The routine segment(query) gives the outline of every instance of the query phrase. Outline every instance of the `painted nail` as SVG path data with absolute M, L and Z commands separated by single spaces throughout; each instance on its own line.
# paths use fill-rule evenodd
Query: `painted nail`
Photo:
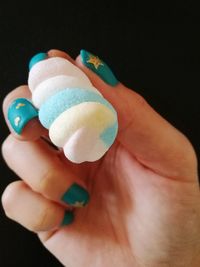
M 47 53 L 41 52 L 32 57 L 29 63 L 29 70 L 31 70 L 31 69 L 36 63 L 45 59 L 48 57 Z
M 108 84 L 112 86 L 114 86 L 118 84 L 118 81 L 113 73 L 107 64 L 96 56 L 85 50 L 82 50 L 80 51 L 81 59 L 84 65 L 100 76 L 100 78 Z
M 62 196 L 61 200 L 67 204 L 74 207 L 82 207 L 86 205 L 89 201 L 89 194 L 84 188 L 79 185 L 75 183 L 65 192 L 66 193 Z
M 64 215 L 63 222 L 62 220 L 61 226 L 63 226 L 71 224 L 74 220 L 74 215 L 72 211 L 66 211 Z
M 8 119 L 12 127 L 17 134 L 21 134 L 23 129 L 28 122 L 32 119 L 38 116 L 38 112 L 36 108 L 31 104 L 31 102 L 24 98 L 18 98 L 12 102 L 8 109 Z

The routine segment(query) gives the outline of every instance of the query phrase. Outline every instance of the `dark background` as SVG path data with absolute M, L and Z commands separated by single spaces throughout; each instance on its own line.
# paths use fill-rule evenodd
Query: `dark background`
M 0 101 L 2 102 L 5 95 L 18 85 L 26 83 L 28 71 L 27 67 L 30 57 L 39 51 L 46 51 L 51 48 L 56 48 L 67 51 L 73 57 L 77 56 L 80 49 L 84 48 L 96 54 L 110 64 L 118 79 L 144 96 L 153 107 L 176 127 L 182 131 L 191 141 L 199 158 L 200 152 L 199 140 L 200 134 L 200 110 L 199 106 L 200 74 L 200 43 L 199 39 L 200 29 L 197 19 L 200 11 L 191 3 L 179 3 L 173 2 L 173 6 L 152 6 L 146 4 L 139 6 L 133 1 L 118 4 L 114 1 L 64 1 L 50 2 L 43 7 L 44 2 L 38 3 L 30 3 L 26 6 L 18 1 L 0 4 Z M 15 223 L 6 218 L 1 207 L 0 222 L 0 266 L 41 267 L 61 266 L 53 256 L 43 248 L 36 236 Z M 6 167 L 5 163 L 1 160 L 0 169 L 0 193 L 2 193 L 8 183 L 18 178 Z M 0 137 L 2 142 L 9 133 L 1 115 Z

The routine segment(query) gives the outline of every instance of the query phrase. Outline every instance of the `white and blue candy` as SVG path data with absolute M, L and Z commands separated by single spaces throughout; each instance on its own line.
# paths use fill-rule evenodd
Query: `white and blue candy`
M 48 58 L 46 53 L 40 53 L 32 58 L 29 65 L 30 69 L 28 82 L 32 95 L 33 104 L 39 109 L 39 119 L 42 125 L 49 130 L 49 135 L 52 142 L 57 146 L 63 148 L 65 154 L 68 159 L 75 163 L 79 163 L 87 161 L 95 161 L 99 159 L 103 156 L 113 143 L 116 137 L 118 129 L 117 114 L 115 110 L 112 106 L 91 83 L 87 76 L 78 68 L 66 59 L 59 57 L 54 57 Z

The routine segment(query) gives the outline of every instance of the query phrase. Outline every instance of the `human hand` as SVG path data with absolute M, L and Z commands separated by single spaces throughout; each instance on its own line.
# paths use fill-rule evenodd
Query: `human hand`
M 22 180 L 12 183 L 6 188 L 2 197 L 2 202 L 7 216 L 33 231 L 37 233 L 44 246 L 65 266 L 77 267 L 81 266 L 151 267 L 169 266 L 178 267 L 193 267 L 200 266 L 200 198 L 196 155 L 188 139 L 154 111 L 142 97 L 120 83 L 114 86 L 109 85 L 83 64 L 79 55 L 74 63 L 86 73 L 94 85 L 117 110 L 119 122 L 119 131 L 116 141 L 104 157 L 100 160 L 94 163 L 73 164 L 66 159 L 61 152 L 54 149 L 39 136 L 48 135 L 36 119 L 31 120 L 24 128 L 21 136 L 15 134 L 9 125 L 12 133 L 5 141 L 2 148 L 3 155 L 8 165 Z M 75 219 L 71 224 L 60 226 L 65 215 L 65 223 L 72 221 L 72 213 L 67 211 L 71 205 L 64 203 L 60 199 L 74 182 L 88 189 L 90 196 L 90 203 L 83 208 L 74 208 Z M 4 102 L 4 113 L 7 121 L 7 111 L 10 104 L 16 98 L 30 98 L 30 93 L 26 86 L 22 86 L 9 93 Z M 62 56 L 72 60 L 63 52 L 51 50 L 48 56 Z M 88 195 L 85 191 L 85 195 L 85 201 Z

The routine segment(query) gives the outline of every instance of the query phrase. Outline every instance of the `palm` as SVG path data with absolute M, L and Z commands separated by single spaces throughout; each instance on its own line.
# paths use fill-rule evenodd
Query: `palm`
M 182 223 L 187 221 L 191 207 L 184 204 L 185 196 L 193 194 L 194 188 L 194 183 L 182 183 L 168 178 L 162 177 L 146 168 L 130 155 L 121 145 L 116 143 L 103 159 L 96 165 L 91 167 L 86 164 L 80 167 L 75 166 L 75 171 L 81 173 L 86 181 L 91 192 L 91 202 L 86 208 L 76 211 L 76 220 L 73 224 L 57 231 L 49 238 L 44 241 L 45 246 L 65 265 L 80 266 L 140 266 L 139 263 L 144 263 L 155 264 L 156 260 L 165 262 L 165 253 L 170 249 L 176 249 L 182 240 L 180 240 L 176 230 L 182 225 L 183 231 L 187 231 L 187 223 Z M 85 178 L 86 169 L 89 169 L 89 175 Z M 185 238 L 191 234 L 189 230 L 185 234 Z M 196 199 L 192 196 L 192 206 Z M 172 242 L 174 247 L 170 248 Z M 176 202 L 176 207 L 172 207 Z M 185 251 L 180 251 L 181 255 Z

